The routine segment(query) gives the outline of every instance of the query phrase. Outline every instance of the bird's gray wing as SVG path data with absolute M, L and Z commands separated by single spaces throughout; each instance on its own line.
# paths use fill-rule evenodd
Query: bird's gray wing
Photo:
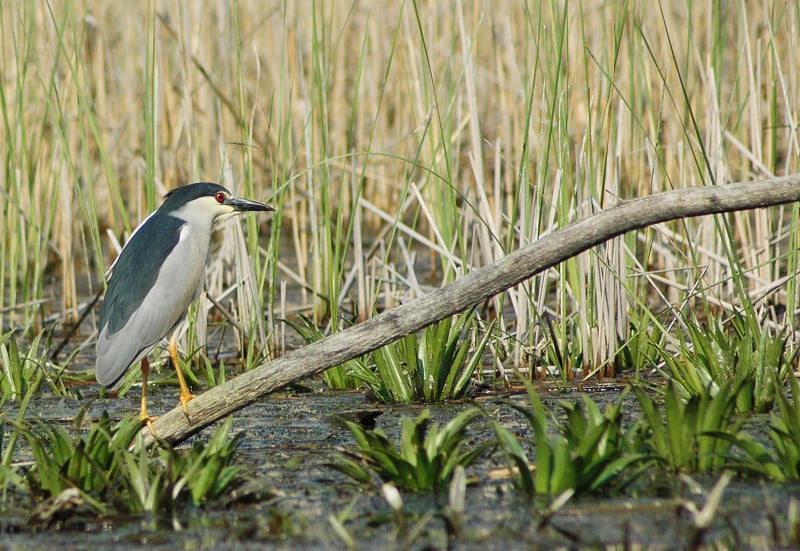
M 96 377 L 103 386 L 115 386 L 131 364 L 145 356 L 181 318 L 173 319 L 164 312 L 175 299 L 169 300 L 170 282 L 166 280 L 166 261 L 179 243 L 183 220 L 156 212 L 137 229 L 123 249 L 113 267 L 99 319 L 99 334 L 97 344 Z

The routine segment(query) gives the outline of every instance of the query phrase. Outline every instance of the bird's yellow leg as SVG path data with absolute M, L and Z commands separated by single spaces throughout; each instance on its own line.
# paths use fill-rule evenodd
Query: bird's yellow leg
M 148 415 L 146 401 L 147 403 L 147 387 L 150 368 L 148 359 L 144 358 L 141 362 L 142 385 L 141 396 L 140 420 L 146 423 L 153 436 L 156 437 L 155 430 L 153 424 L 153 418 Z
M 188 418 L 188 410 L 187 406 L 188 402 L 194 398 L 194 395 L 190 392 L 180 363 L 180 359 L 177 347 L 177 341 L 174 335 L 169 342 L 169 353 L 179 381 L 180 389 L 179 402 Z

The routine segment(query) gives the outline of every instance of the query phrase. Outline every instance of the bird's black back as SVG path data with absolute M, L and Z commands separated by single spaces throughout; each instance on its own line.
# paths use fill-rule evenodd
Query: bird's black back
M 182 219 L 166 214 L 160 208 L 136 231 L 123 249 L 114 265 L 112 273 L 109 279 L 105 299 L 100 313 L 99 330 L 102 331 L 107 324 L 111 334 L 115 333 L 123 327 L 130 317 L 139 307 L 158 277 L 159 268 L 178 242 L 181 229 L 185 223 Z

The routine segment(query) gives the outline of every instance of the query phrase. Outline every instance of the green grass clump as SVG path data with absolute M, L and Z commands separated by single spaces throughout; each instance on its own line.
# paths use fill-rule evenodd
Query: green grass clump
M 377 399 L 384 402 L 415 403 L 432 403 L 465 398 L 469 393 L 471 379 L 479 369 L 484 351 L 492 335 L 491 325 L 479 342 L 475 342 L 469 337 L 477 333 L 477 322 L 471 310 L 433 324 L 426 328 L 419 336 L 413 333 L 375 351 L 371 357 L 374 367 L 370 366 L 369 357 L 354 359 L 325 372 L 325 380 L 330 388 L 338 390 L 363 386 Z M 308 317 L 302 316 L 299 321 L 286 321 L 308 342 L 313 342 L 325 336 Z
M 47 351 L 40 347 L 41 333 L 36 336 L 29 345 L 25 354 L 20 352 L 14 330 L 0 336 L 0 405 L 7 400 L 21 401 L 26 396 L 31 396 L 38 391 L 45 376 Z
M 54 498 L 69 490 L 76 490 L 84 501 L 99 514 L 176 512 L 189 504 L 201 505 L 223 495 L 225 491 L 237 483 L 240 468 L 234 462 L 240 438 L 230 437 L 231 417 L 219 426 L 207 443 L 197 442 L 190 450 L 179 450 L 163 444 L 149 450 L 141 446 L 131 451 L 144 424 L 131 416 L 116 423 L 105 413 L 84 435 L 73 437 L 60 425 L 37 421 L 7 421 L 28 444 L 33 454 L 33 467 L 7 480 L 35 499 Z
M 533 432 L 536 454 L 536 464 L 532 463 L 520 442 L 509 430 L 497 422 L 493 422 L 499 447 L 509 466 L 515 487 L 526 494 L 556 496 L 570 490 L 577 494 L 622 491 L 632 483 L 647 466 L 650 456 L 633 449 L 628 436 L 622 426 L 622 401 L 603 413 L 589 397 L 582 394 L 582 401 L 574 403 L 563 402 L 562 406 L 567 416 L 566 421 L 558 426 L 558 433 L 551 433 L 547 413 L 536 391 L 528 384 L 528 407 L 511 404 L 514 409 L 521 413 Z
M 399 447 L 380 429 L 368 430 L 351 421 L 343 421 L 357 442 L 358 448 L 357 453 L 345 452 L 338 462 L 330 465 L 362 484 L 370 483 L 373 474 L 399 488 L 418 492 L 443 490 L 448 488 L 457 466 L 467 467 L 486 451 L 487 444 L 468 447 L 465 432 L 470 423 L 480 416 L 480 410 L 471 408 L 458 415 L 443 426 L 430 421 L 430 411 L 426 409 L 415 419 L 403 419 Z
M 709 392 L 692 396 L 687 400 L 683 397 L 682 388 L 676 381 L 667 381 L 663 411 L 648 393 L 635 387 L 633 391 L 643 411 L 636 427 L 640 447 L 658 459 L 666 470 L 673 473 L 684 472 L 718 472 L 728 464 L 731 447 L 742 421 L 733 417 L 738 387 L 731 384 L 721 385 L 713 395 Z
M 735 312 L 726 319 L 718 315 L 701 324 L 694 316 L 687 319 L 685 325 L 686 339 L 681 339 L 680 352 L 676 355 L 666 351 L 663 356 L 667 368 L 664 374 L 673 381 L 684 398 L 688 398 L 718 393 L 721 387 L 729 383 L 736 385 L 735 408 L 736 412 L 768 412 L 773 406 L 778 395 L 776 386 L 782 386 L 790 376 L 799 349 L 791 350 L 788 337 L 759 321 L 751 309 L 744 313 Z
M 470 311 L 445 319 L 426 328 L 419 337 L 413 333 L 376 351 L 374 357 L 379 378 L 378 383 L 368 382 L 369 389 L 381 400 L 408 403 L 414 402 L 431 403 L 463 398 L 468 394 L 471 378 L 479 368 L 483 353 L 491 334 L 491 327 L 471 352 L 473 343 L 462 335 L 475 326 L 474 314 Z
M 785 480 L 800 480 L 800 384 L 796 377 L 791 377 L 789 383 L 791 391 L 791 399 L 788 395 L 784 387 L 780 387 L 777 395 L 778 411 L 773 413 L 770 422 L 770 434 L 774 449 L 775 463 L 780 466 L 782 475 Z
M 769 434 L 771 446 L 754 439 L 738 439 L 733 442 L 744 454 L 736 466 L 752 475 L 781 482 L 800 480 L 800 384 L 796 377 L 791 377 L 788 385 L 791 392 L 791 398 L 787 394 L 786 386 L 777 386 L 777 410 L 772 412 L 769 423 Z

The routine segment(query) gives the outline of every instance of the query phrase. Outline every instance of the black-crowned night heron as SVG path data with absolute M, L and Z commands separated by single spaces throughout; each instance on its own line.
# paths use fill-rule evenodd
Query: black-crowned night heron
M 141 360 L 142 384 L 141 419 L 150 423 L 146 403 L 146 392 L 149 370 L 148 353 L 163 339 L 170 336 L 169 353 L 180 383 L 180 403 L 186 412 L 188 403 L 193 397 L 188 388 L 180 364 L 175 333 L 189 306 L 202 290 L 214 223 L 222 218 L 245 211 L 273 211 L 272 206 L 235 197 L 225 188 L 215 183 L 195 183 L 178 188 L 167 194 L 162 205 L 136 228 L 109 271 L 106 294 L 99 318 L 99 334 L 96 347 L 96 380 L 109 389 L 117 387 L 130 366 Z

